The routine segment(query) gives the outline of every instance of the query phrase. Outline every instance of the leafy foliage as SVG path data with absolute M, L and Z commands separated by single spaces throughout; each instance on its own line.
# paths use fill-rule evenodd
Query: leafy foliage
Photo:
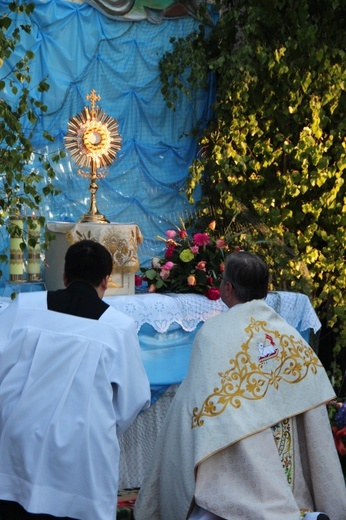
M 177 93 L 180 89 L 187 94 L 194 88 L 205 85 L 211 73 L 215 76 L 217 84 L 213 118 L 200 139 L 200 154 L 191 167 L 187 191 L 192 202 L 195 186 L 202 183 L 203 195 L 201 206 L 204 214 L 226 228 L 236 212 L 239 216 L 238 225 L 244 241 L 253 243 L 253 250 L 265 256 L 273 274 L 273 288 L 305 292 L 310 296 L 323 324 L 327 348 L 335 350 L 330 365 L 332 383 L 338 387 L 342 373 L 336 362 L 346 367 L 346 272 L 345 255 L 346 233 L 346 196 L 345 179 L 346 157 L 346 71 L 345 67 L 346 49 L 346 4 L 341 0 L 303 0 L 298 4 L 292 0 L 218 0 L 214 5 L 220 16 L 216 25 L 207 31 L 204 27 L 187 39 L 173 42 L 173 50 L 165 55 L 160 63 L 164 95 L 172 108 L 179 99 Z M 335 341 L 328 344 L 328 336 L 333 336 Z
M 10 231 L 10 224 L 8 218 L 10 214 L 19 214 L 25 209 L 39 214 L 40 206 L 43 197 L 57 192 L 52 184 L 55 174 L 52 164 L 65 155 L 64 151 L 55 152 L 50 159 L 43 154 L 37 154 L 32 143 L 36 123 L 41 114 L 47 111 L 47 107 L 40 99 L 40 93 L 47 91 L 50 87 L 44 78 L 38 85 L 31 86 L 30 63 L 35 54 L 30 50 L 24 51 L 23 55 L 13 66 L 9 72 L 1 76 L 1 71 L 5 60 L 11 60 L 13 54 L 20 42 L 21 31 L 30 32 L 30 25 L 18 23 L 18 17 L 27 20 L 35 5 L 28 3 L 18 4 L 14 2 L 9 5 L 9 11 L 0 16 L 0 90 L 11 94 L 15 101 L 11 104 L 4 99 L 0 99 L 0 226 L 4 226 L 6 230 Z M 38 155 L 42 168 L 39 173 L 30 167 L 34 155 Z M 22 233 L 22 250 L 26 247 L 28 241 L 26 236 Z M 7 255 L 4 251 L 0 258 L 2 263 L 9 261 Z M 44 136 L 48 142 L 55 141 L 46 131 Z M 39 225 L 44 226 L 45 221 L 44 216 L 39 216 Z M 46 234 L 45 238 L 48 242 L 52 235 Z M 31 245 L 35 246 L 35 240 L 30 237 Z

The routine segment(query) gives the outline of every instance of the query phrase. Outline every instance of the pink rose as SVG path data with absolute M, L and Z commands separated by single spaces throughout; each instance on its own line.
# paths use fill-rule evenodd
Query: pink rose
M 154 284 L 151 284 L 148 289 L 149 294 L 150 293 L 152 293 L 156 292 L 156 288 Z
M 197 269 L 201 270 L 206 271 L 206 263 L 208 262 L 204 261 L 200 261 L 196 266 L 196 270 Z
M 217 239 L 216 240 L 216 247 L 220 249 L 224 249 L 226 245 L 225 240 L 221 238 Z
M 170 270 L 162 269 L 161 269 L 159 274 L 162 279 L 165 280 L 169 278 L 170 274 Z
M 190 251 L 194 254 L 197 254 L 199 251 L 199 247 L 197 245 L 193 245 L 195 246 L 190 247 Z
M 189 286 L 196 286 L 197 284 L 197 283 L 196 279 L 194 275 L 190 275 L 187 279 L 187 282 Z
M 211 276 L 207 276 L 207 283 L 210 285 L 212 285 L 213 281 L 213 277 Z
M 193 241 L 195 245 L 202 246 L 208 245 L 210 241 L 210 236 L 205 233 L 198 233 L 193 236 Z
M 168 270 L 168 271 L 172 269 L 174 267 L 174 263 L 170 261 L 166 262 L 163 266 L 162 264 L 161 269 Z
M 138 275 L 135 275 L 135 286 L 137 287 L 142 285 L 142 277 Z
M 186 230 L 179 230 L 180 239 L 181 238 L 183 239 L 187 237 L 187 233 Z
M 175 238 L 177 234 L 175 230 L 167 230 L 165 233 L 168 239 L 173 239 Z
M 220 299 L 220 291 L 219 289 L 215 287 L 212 287 L 208 289 L 205 294 L 206 297 L 211 300 L 216 300 Z

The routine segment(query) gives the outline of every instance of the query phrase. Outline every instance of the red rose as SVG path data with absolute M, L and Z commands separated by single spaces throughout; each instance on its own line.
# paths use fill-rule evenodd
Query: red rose
M 142 285 L 142 277 L 138 275 L 135 275 L 135 286 L 137 287 Z
M 173 244 L 169 244 L 167 247 L 165 254 L 165 258 L 170 258 L 172 257 L 175 250 L 175 245 Z
M 215 287 L 212 287 L 208 289 L 205 294 L 206 297 L 211 300 L 216 300 L 220 299 L 220 291 L 219 289 Z

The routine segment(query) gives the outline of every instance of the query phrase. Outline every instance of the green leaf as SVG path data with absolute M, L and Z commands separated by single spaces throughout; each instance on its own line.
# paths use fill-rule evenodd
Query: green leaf
M 149 280 L 153 280 L 155 279 L 157 274 L 155 270 L 153 269 L 148 269 L 150 270 L 145 271 L 145 275 Z
M 5 15 L 0 17 L 0 28 L 3 29 L 3 32 L 7 31 L 10 26 L 12 22 L 11 18 Z

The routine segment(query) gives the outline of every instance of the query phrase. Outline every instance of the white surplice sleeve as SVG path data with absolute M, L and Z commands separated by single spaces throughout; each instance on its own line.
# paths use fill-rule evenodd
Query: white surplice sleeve
M 113 404 L 117 420 L 117 435 L 122 434 L 131 424 L 141 410 L 146 409 L 150 406 L 150 385 L 141 357 L 138 336 L 135 323 L 133 319 L 118 311 L 110 307 L 99 320 L 109 323 L 114 327 L 116 338 L 115 342 L 117 354 L 109 374 L 109 378 L 113 388 Z
M 0 313 L 0 384 L 5 375 L 5 372 L 12 366 L 16 363 L 17 357 L 16 353 L 11 349 L 11 345 L 10 340 L 12 332 L 13 327 L 16 321 L 17 309 L 17 301 L 14 301 L 13 303 Z M 6 364 L 5 366 L 4 360 L 6 360 Z

